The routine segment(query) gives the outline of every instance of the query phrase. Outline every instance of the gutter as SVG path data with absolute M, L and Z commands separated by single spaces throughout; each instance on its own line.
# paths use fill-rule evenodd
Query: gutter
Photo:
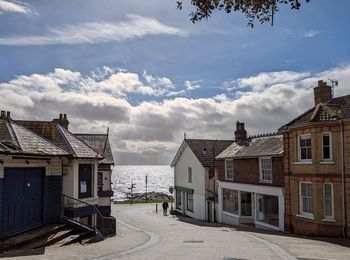
M 346 191 L 346 187 L 345 170 L 345 166 L 344 151 L 345 153 L 344 144 L 344 131 L 343 120 L 340 120 L 341 132 L 341 151 L 342 171 L 342 190 L 343 200 L 342 198 L 343 204 L 343 237 L 346 238 L 347 238 L 347 210 Z

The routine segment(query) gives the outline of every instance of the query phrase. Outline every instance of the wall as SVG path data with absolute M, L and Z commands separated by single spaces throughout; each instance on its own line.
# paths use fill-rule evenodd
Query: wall
M 234 182 L 240 183 L 244 183 L 260 185 L 275 186 L 283 187 L 284 185 L 283 157 L 272 157 L 272 183 L 265 183 L 260 182 L 259 158 L 236 159 L 233 161 L 234 173 Z M 225 180 L 225 160 L 220 158 L 218 168 L 219 174 L 219 180 Z
M 285 214 L 286 230 L 294 233 L 301 234 L 325 236 L 342 236 L 343 218 L 343 199 L 342 170 L 341 137 L 341 128 L 339 122 L 325 123 L 307 127 L 296 128 L 284 133 L 284 139 L 285 157 L 284 161 L 285 171 L 285 186 L 286 202 L 285 206 L 286 210 Z M 313 203 L 314 219 L 308 219 L 298 216 L 300 212 L 299 189 L 299 183 L 302 181 L 308 181 L 313 183 Z M 345 167 L 346 179 L 345 188 L 347 196 L 347 208 L 346 212 L 349 226 L 350 208 L 350 177 L 349 166 L 350 162 L 349 158 L 350 152 L 350 120 L 344 122 L 345 137 L 344 141 L 345 149 Z M 303 164 L 298 162 L 298 135 L 306 133 L 311 133 L 312 151 L 312 162 L 309 164 Z M 324 195 L 323 186 L 325 182 L 329 182 L 333 183 L 334 205 L 334 221 L 324 221 Z M 321 132 L 332 132 L 332 149 L 333 161 L 329 164 L 322 164 L 322 149 Z
M 178 186 L 194 190 L 194 211 L 193 216 L 190 212 L 188 215 L 200 219 L 205 219 L 205 175 L 204 168 L 188 146 L 186 145 L 180 157 L 177 162 L 174 166 L 174 180 L 175 186 Z M 192 167 L 192 183 L 188 183 L 188 167 Z M 187 205 L 183 204 L 185 207 Z

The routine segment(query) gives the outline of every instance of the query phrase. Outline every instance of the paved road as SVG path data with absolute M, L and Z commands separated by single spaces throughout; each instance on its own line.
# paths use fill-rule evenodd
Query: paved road
M 106 257 L 106 259 L 114 258 L 127 259 L 350 259 L 350 248 L 332 243 L 297 237 L 283 236 L 278 233 L 263 233 L 238 230 L 232 227 L 228 227 L 216 225 L 206 226 L 204 223 L 187 218 L 179 218 L 171 216 L 163 216 L 161 213 L 155 214 L 155 205 L 149 204 L 130 206 L 126 205 L 114 207 L 113 212 L 124 224 L 128 224 L 145 231 L 150 232 L 148 236 L 151 240 L 145 243 L 143 247 L 137 247 L 121 254 L 119 253 Z
M 113 205 L 112 214 L 118 218 L 117 227 L 118 235 L 95 244 L 82 245 L 76 244 L 64 247 L 49 247 L 44 250 L 25 252 L 20 259 L 96 259 L 140 259 L 145 260 L 162 259 L 199 259 L 203 260 L 208 259 L 297 259 L 311 260 L 328 259 L 350 259 L 350 248 L 333 243 L 283 235 L 279 233 L 260 233 L 253 229 L 245 230 L 215 224 L 209 226 L 204 223 L 188 218 L 181 218 L 170 216 L 163 216 L 161 212 L 155 214 L 155 204 L 140 204 L 131 206 L 127 205 Z

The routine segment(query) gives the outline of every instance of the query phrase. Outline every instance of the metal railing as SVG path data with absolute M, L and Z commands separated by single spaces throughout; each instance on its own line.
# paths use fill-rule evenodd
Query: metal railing
M 113 217 L 107 217 L 103 216 L 95 205 L 86 202 L 76 198 L 70 196 L 62 193 L 62 218 L 70 219 L 81 224 L 83 226 L 87 226 L 91 228 L 100 232 L 104 236 L 114 236 L 116 233 L 116 219 Z M 82 216 L 81 212 L 83 212 L 85 216 L 92 215 L 96 216 L 94 219 L 92 216 L 90 221 L 81 221 L 78 215 Z M 79 209 L 80 214 L 76 214 Z

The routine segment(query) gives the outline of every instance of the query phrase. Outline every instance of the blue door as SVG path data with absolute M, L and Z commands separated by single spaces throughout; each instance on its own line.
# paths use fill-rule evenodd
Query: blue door
M 43 185 L 43 178 L 44 168 L 5 168 L 4 184 L 3 223 L 3 235 L 21 231 L 38 224 L 42 223 Z

